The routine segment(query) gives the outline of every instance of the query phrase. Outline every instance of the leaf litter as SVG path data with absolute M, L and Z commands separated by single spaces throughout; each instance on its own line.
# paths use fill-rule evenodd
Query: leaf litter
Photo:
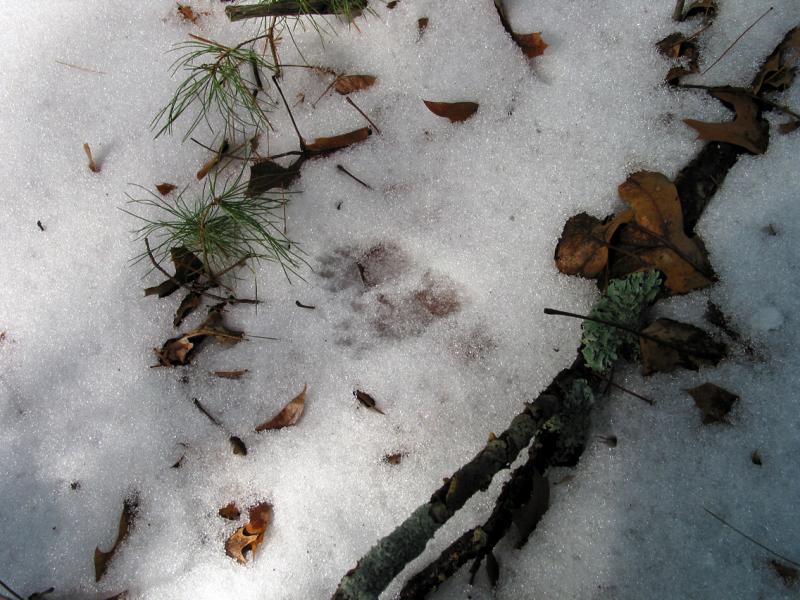
M 272 505 L 267 502 L 262 502 L 250 508 L 248 512 L 249 520 L 245 525 L 239 528 L 226 540 L 225 545 L 226 554 L 241 564 L 246 564 L 248 553 L 252 559 L 263 542 L 265 533 L 270 524 L 272 512 Z

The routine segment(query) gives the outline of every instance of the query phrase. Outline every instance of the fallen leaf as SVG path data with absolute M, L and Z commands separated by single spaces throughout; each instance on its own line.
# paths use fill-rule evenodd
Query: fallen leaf
M 367 393 L 360 390 L 355 390 L 353 393 L 360 403 L 367 408 L 375 411 L 383 415 L 386 414 L 377 407 L 376 402 L 372 396 Z
M 236 455 L 246 456 L 248 453 L 246 446 L 243 441 L 239 437 L 235 436 L 230 436 L 229 441 L 231 444 L 233 453 Z
M 247 369 L 240 369 L 242 370 L 224 371 L 213 371 L 212 374 L 219 378 L 228 379 L 239 379 L 245 374 L 250 371 Z
M 297 159 L 288 167 L 284 167 L 274 161 L 267 159 L 258 160 L 251 165 L 250 170 L 250 177 L 247 188 L 246 196 L 258 196 L 274 188 L 288 188 L 300 176 L 300 169 L 306 158 L 301 156 Z
M 89 161 L 88 168 L 94 173 L 100 172 L 100 168 L 95 161 L 92 154 L 90 147 L 88 143 L 83 143 L 83 149 Z
M 478 110 L 479 104 L 472 102 L 456 102 L 452 103 L 446 102 L 438 102 L 423 100 L 424 103 L 431 112 L 438 116 L 446 118 L 452 122 L 463 122 L 472 116 Z
M 286 427 L 295 425 L 302 415 L 306 398 L 306 393 L 307 387 L 305 384 L 303 389 L 300 393 L 287 403 L 283 409 L 269 421 L 257 426 L 255 430 L 258 432 Z
M 176 310 L 176 313 L 173 322 L 173 327 L 179 327 L 185 318 L 196 310 L 202 304 L 202 294 L 195 292 L 189 292 L 184 298 L 179 306 Z
M 427 28 L 429 23 L 429 18 L 427 17 L 422 17 L 420 18 L 419 18 L 417 23 L 419 36 L 420 36 L 420 38 Z
M 512 513 L 512 518 L 519 532 L 519 537 L 515 547 L 522 548 L 542 517 L 549 508 L 550 492 L 550 485 L 547 476 L 540 473 L 535 467 L 532 474 L 532 482 L 531 495 L 526 503 Z
M 203 263 L 190 251 L 184 247 L 174 247 L 170 249 L 171 259 L 175 269 L 175 273 L 172 279 L 168 279 L 157 286 L 144 289 L 145 296 L 156 295 L 160 298 L 167 297 L 182 286 L 178 284 L 186 284 L 196 280 L 204 271 Z
M 763 461 L 759 451 L 758 450 L 754 450 L 751 454 L 751 462 L 756 465 L 758 466 L 762 466 L 763 465 Z
M 548 45 L 543 39 L 540 32 L 536 32 L 525 34 L 512 33 L 511 35 L 512 39 L 520 48 L 527 58 L 532 58 L 543 55 Z
M 786 586 L 789 587 L 793 586 L 798 580 L 798 569 L 794 567 L 774 559 L 770 559 L 769 564 L 772 569 L 783 581 Z
M 396 465 L 400 464 L 402 460 L 408 454 L 404 452 L 397 452 L 399 453 L 389 454 L 385 455 L 382 460 L 387 463 L 391 465 Z
M 341 95 L 346 95 L 353 92 L 363 90 L 368 88 L 375 84 L 377 78 L 370 75 L 342 75 L 337 77 L 334 83 L 334 89 Z
M 197 22 L 198 16 L 189 5 L 184 5 L 178 4 L 177 11 L 184 19 L 193 23 Z
M 311 156 L 316 156 L 331 153 L 367 139 L 372 133 L 368 127 L 364 127 L 347 133 L 331 137 L 325 137 L 317 138 L 311 143 L 303 142 L 303 148 L 306 153 Z
M 235 559 L 241 564 L 247 564 L 246 554 L 249 553 L 254 557 L 258 548 L 263 541 L 264 535 L 270 523 L 272 507 L 269 503 L 263 502 L 249 509 L 249 522 L 236 530 L 225 542 L 225 548 L 227 555 Z
M 43 600 L 47 596 L 55 591 L 54 587 L 47 588 L 48 589 L 28 595 L 27 600 Z M 6 598 L 3 595 L 2 598 Z
M 709 286 L 713 281 L 713 273 L 704 247 L 698 238 L 690 238 L 684 233 L 682 208 L 675 185 L 661 173 L 641 171 L 632 175 L 619 187 L 619 196 L 633 209 L 635 225 L 625 225 L 625 231 L 636 234 L 628 240 L 634 246 L 628 257 L 618 263 L 615 277 L 637 271 L 659 269 L 666 277 L 665 286 L 672 294 L 682 294 Z
M 196 344 L 203 340 L 206 336 L 196 336 L 200 339 L 193 340 L 190 334 L 180 336 L 168 339 L 160 349 L 154 348 L 154 351 L 159 361 L 159 366 L 184 366 L 190 363 L 196 350 Z
M 687 7 L 683 16 L 684 19 L 701 14 L 706 17 L 713 18 L 717 13 L 717 4 L 716 0 L 696 0 Z
M 729 108 L 735 111 L 736 116 L 733 121 L 718 123 L 709 123 L 686 118 L 683 122 L 698 131 L 700 140 L 723 142 L 739 146 L 756 155 L 762 154 L 766 151 L 769 140 L 769 124 L 759 116 L 759 109 L 756 100 L 737 88 L 716 88 L 707 90 L 709 94 L 718 99 Z
M 701 411 L 703 419 L 701 423 L 706 424 L 720 422 L 726 422 L 725 417 L 731 409 L 734 403 L 738 400 L 737 396 L 718 386 L 708 382 L 687 391 L 694 399 L 696 405 Z
M 128 598 L 128 591 L 126 590 L 104 600 L 127 600 Z
M 643 329 L 639 338 L 641 354 L 643 374 L 649 375 L 655 372 L 669 372 L 678 367 L 696 370 L 703 365 L 716 365 L 725 357 L 726 349 L 725 345 L 715 341 L 702 329 L 666 318 L 659 318 Z
M 769 92 L 784 90 L 791 86 L 795 76 L 798 53 L 800 53 L 800 27 L 795 27 L 787 33 L 782 41 L 772 54 L 765 60 L 753 82 L 752 92 L 757 95 L 762 95 Z
M 699 52 L 696 43 L 685 37 L 680 31 L 667 36 L 656 44 L 657 48 L 662 55 L 677 61 L 682 61 L 681 65 L 672 67 L 668 73 L 665 79 L 668 83 L 675 84 L 681 76 L 688 74 L 699 72 Z
M 215 338 L 217 342 L 227 347 L 238 344 L 244 337 L 244 332 L 231 330 L 224 325 L 223 320 L 223 312 L 225 305 L 225 301 L 210 308 L 208 316 L 202 324 L 195 330 L 186 335 L 193 337 L 204 336 L 211 336 Z
M 98 546 L 95 550 L 94 559 L 95 573 L 96 581 L 100 581 L 107 569 L 110 562 L 113 558 L 120 545 L 127 537 L 132 529 L 138 506 L 138 499 L 135 494 L 123 501 L 123 507 L 119 522 L 117 536 L 111 549 L 107 552 L 102 552 Z
M 236 344 L 244 338 L 244 332 L 231 330 L 223 324 L 222 310 L 225 303 L 221 303 L 210 308 L 208 316 L 198 328 L 167 340 L 160 349 L 153 349 L 159 361 L 159 366 L 184 366 L 190 364 L 201 345 L 207 337 L 212 337 L 223 346 L 231 346 Z
M 230 502 L 230 503 L 223 507 L 219 509 L 218 514 L 222 518 L 235 521 L 241 516 L 241 512 L 238 508 L 234 502 Z
M 162 195 L 167 195 L 178 187 L 173 184 L 169 183 L 163 183 L 156 185 L 157 191 Z
M 568 275 L 578 275 L 592 279 L 601 274 L 606 267 L 609 255 L 609 244 L 620 225 L 629 222 L 634 218 L 632 210 L 627 210 L 602 222 L 584 212 L 569 218 L 565 225 L 555 251 L 555 262 L 559 271 Z

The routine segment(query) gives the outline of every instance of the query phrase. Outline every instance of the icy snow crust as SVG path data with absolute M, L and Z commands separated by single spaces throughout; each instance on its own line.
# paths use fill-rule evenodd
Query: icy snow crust
M 6 3 L 0 36 L 4 75 L 0 93 L 3 282 L 0 303 L 0 577 L 24 596 L 55 585 L 54 598 L 102 598 L 126 589 L 137 599 L 325 598 L 364 552 L 422 502 L 575 356 L 580 323 L 541 315 L 545 305 L 585 312 L 597 297 L 592 284 L 557 274 L 551 255 L 566 218 L 583 210 L 601 218 L 619 207 L 615 187 L 637 169 L 659 170 L 672 178 L 701 146 L 680 118 L 727 119 L 726 110 L 700 93 L 669 91 L 661 83 L 668 66 L 653 44 L 673 30 L 671 2 L 507 2 L 510 21 L 519 32 L 540 31 L 550 46 L 542 57 L 527 61 L 499 25 L 491 2 L 406 0 L 357 21 L 358 30 L 333 23 L 339 35 L 322 40 L 313 30 L 294 32 L 309 63 L 379 77 L 376 86 L 353 97 L 383 132 L 348 150 L 306 165 L 288 211 L 288 235 L 301 243 L 311 267 L 290 284 L 273 264 L 257 267 L 262 306 L 230 310 L 232 325 L 279 341 L 253 340 L 226 351 L 208 346 L 188 369 L 150 369 L 153 348 L 174 334 L 170 321 L 179 299 L 142 298 L 142 288 L 159 279 L 128 260 L 143 250 L 129 235 L 136 223 L 120 212 L 129 183 L 190 185 L 208 153 L 177 135 L 153 141 L 148 123 L 174 90 L 166 49 L 194 32 L 230 43 L 250 37 L 253 26 L 229 25 L 217 2 L 192 2 L 195 11 L 212 11 L 193 26 L 180 19 L 171 0 L 127 4 L 79 1 L 53 3 Z M 741 158 L 699 225 L 721 280 L 711 291 L 667 302 L 660 312 L 700 324 L 706 299 L 715 300 L 756 348 L 756 361 L 740 352 L 716 370 L 643 379 L 631 368 L 618 373 L 619 381 L 657 400 L 655 408 L 614 392 L 594 417 L 596 433 L 617 435 L 616 449 L 593 439 L 572 480 L 553 487 L 552 507 L 523 551 L 501 543 L 499 598 L 788 598 L 792 594 L 767 567 L 767 555 L 704 513 L 708 507 L 762 542 L 797 559 L 798 547 L 798 278 L 797 135 L 774 136 L 766 156 Z M 701 83 L 745 84 L 788 28 L 800 23 L 800 4 L 782 1 Z M 335 93 L 310 106 L 330 81 L 294 68 L 283 78 L 287 97 L 306 96 L 294 112 L 307 139 L 364 126 L 363 119 Z M 244 568 L 225 556 L 223 542 L 235 527 L 215 513 L 231 500 L 245 507 L 263 499 L 274 504 L 274 521 L 256 560 Z M 730 0 L 700 44 L 708 65 L 770 4 Z M 685 389 L 710 379 L 740 395 L 729 426 L 704 427 Z M 141 500 L 136 526 L 99 585 L 94 583 L 92 552 L 112 546 L 123 498 L 135 490 Z M 500 480 L 442 530 L 417 567 L 490 511 Z M 252 431 L 306 385 L 309 389 L 306 413 L 296 427 L 259 434 Z M 428 113 L 421 100 L 479 102 L 474 118 L 457 125 Z M 440 317 L 421 312 L 409 299 L 426 287 L 453 297 L 455 308 Z M 376 267 L 376 285 L 364 288 L 352 261 L 380 244 L 390 256 Z M 462 572 L 438 592 L 437 598 L 491 597 L 483 573 L 470 593 Z M 284 114 L 278 111 L 269 151 L 294 149 L 294 135 Z M 358 407 L 352 390 L 369 391 L 386 416 Z M 196 397 L 231 431 L 225 435 L 194 408 Z M 103 172 L 89 173 L 80 146 L 89 141 Z M 215 379 L 209 370 L 250 369 L 240 382 Z M 246 458 L 230 453 L 228 434 L 240 435 L 250 449 Z M 335 170 L 339 163 L 375 188 L 371 192 Z M 287 39 L 280 49 L 285 63 L 302 61 Z M 798 85 L 780 101 L 800 107 Z M 408 453 L 396 467 L 380 459 L 395 452 Z M 749 462 L 756 447 L 765 459 L 762 468 Z M 420 38 L 416 20 L 425 15 L 430 25 Z M 679 26 L 687 35 L 701 26 L 697 20 Z M 104 72 L 84 72 L 56 60 Z M 169 468 L 185 453 L 181 469 Z

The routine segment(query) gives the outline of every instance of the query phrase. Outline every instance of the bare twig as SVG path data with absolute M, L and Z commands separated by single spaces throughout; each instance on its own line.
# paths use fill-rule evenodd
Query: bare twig
M 283 101 L 290 118 L 291 122 L 296 133 L 298 137 L 300 147 L 304 152 L 306 147 L 305 141 L 300 133 L 290 108 L 276 77 L 272 76 L 273 83 L 274 83 Z
M 606 381 L 609 385 L 618 389 L 651 405 L 655 405 L 655 401 L 652 400 L 637 393 L 614 382 L 611 377 L 607 377 L 601 373 L 597 376 Z
M 770 12 L 772 11 L 774 7 L 770 7 L 753 23 L 743 31 L 725 51 L 707 68 L 699 75 L 704 75 L 727 55 L 727 54 L 739 40 Z
M 797 562 L 787 557 L 776 552 L 743 532 L 729 523 L 721 517 L 703 506 L 704 510 L 713 517 L 743 537 L 749 541 L 777 557 L 797 567 L 800 567 L 800 563 Z
M 59 60 L 55 60 L 56 63 L 65 66 L 86 72 L 97 74 L 103 74 L 103 75 L 107 74 L 106 72 L 76 65 L 71 63 L 64 62 Z
M 373 188 L 357 177 L 350 172 L 343 166 L 340 164 L 336 165 L 337 170 L 342 172 L 360 184 L 367 189 L 373 190 Z
M 83 149 L 89 161 L 88 167 L 92 172 L 97 173 L 101 171 L 99 167 L 93 158 L 91 150 L 88 143 L 83 143 Z
M 358 111 L 376 131 L 378 134 L 382 134 L 380 130 L 377 126 L 352 100 L 348 95 L 345 100 Z

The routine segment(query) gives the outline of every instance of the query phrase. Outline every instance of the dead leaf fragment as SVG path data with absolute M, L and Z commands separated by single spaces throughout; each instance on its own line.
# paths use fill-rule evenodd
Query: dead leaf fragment
M 452 122 L 462 122 L 468 119 L 478 110 L 479 104 L 467 101 L 461 102 L 438 102 L 423 100 L 427 108 L 434 114 L 441 117 L 446 118 Z
M 258 432 L 286 427 L 295 425 L 303 413 L 306 396 L 307 385 L 304 385 L 302 391 L 285 405 L 283 409 L 269 421 L 257 426 L 255 430 Z
M 726 422 L 725 418 L 731 409 L 734 403 L 738 400 L 738 396 L 714 384 L 708 382 L 687 391 L 694 399 L 696 405 L 701 411 L 703 419 L 701 423 L 706 424 L 720 422 Z
M 334 83 L 334 90 L 341 95 L 346 95 L 353 92 L 367 89 L 376 83 L 377 78 L 370 75 L 342 75 L 337 77 Z
M 198 20 L 198 15 L 194 11 L 189 5 L 184 5 L 178 4 L 177 11 L 184 19 L 190 22 L 194 23 Z
M 102 552 L 98 546 L 95 550 L 94 559 L 95 573 L 96 581 L 100 581 L 119 547 L 127 537 L 132 529 L 138 506 L 138 499 L 135 494 L 123 501 L 123 508 L 120 517 L 118 528 L 117 536 L 111 549 L 107 552 Z
M 767 58 L 753 81 L 752 92 L 757 95 L 788 89 L 794 80 L 800 46 L 800 27 L 795 27 L 787 33 L 782 41 L 772 54 Z
M 559 271 L 568 275 L 578 275 L 592 279 L 601 274 L 606 267 L 609 255 L 609 244 L 620 225 L 629 222 L 633 219 L 633 211 L 627 210 L 603 222 L 585 213 L 581 213 L 570 218 L 565 225 L 555 251 L 555 262 Z
M 779 125 L 779 131 L 785 135 L 790 133 L 800 128 L 800 120 L 796 119 L 791 119 L 789 122 L 783 123 Z
M 225 542 L 225 549 L 227 554 L 241 564 L 246 564 L 247 560 L 245 555 L 249 553 L 254 557 L 258 548 L 263 541 L 264 535 L 270 523 L 272 507 L 269 503 L 263 502 L 249 509 L 249 522 L 236 530 Z
M 198 328 L 167 340 L 160 349 L 153 349 L 159 361 L 159 366 L 184 366 L 190 364 L 202 344 L 208 337 L 212 337 L 223 346 L 232 346 L 244 339 L 244 332 L 228 329 L 223 323 L 222 311 L 224 303 L 210 307 L 208 316 Z
M 258 196 L 274 188 L 288 188 L 300 175 L 300 169 L 306 158 L 301 156 L 286 168 L 269 159 L 265 159 L 254 162 L 251 166 L 249 179 L 246 194 L 248 196 Z
M 402 460 L 408 454 L 404 452 L 396 452 L 398 453 L 389 454 L 385 455 L 382 460 L 387 463 L 391 465 L 396 465 L 400 464 Z
M 540 32 L 535 32 L 526 34 L 512 33 L 511 36 L 513 40 L 520 48 L 527 58 L 532 58 L 543 55 L 548 45 L 543 39 Z
M 180 288 L 182 284 L 186 284 L 196 280 L 204 271 L 203 263 L 190 251 L 186 247 L 174 247 L 170 249 L 171 259 L 175 269 L 175 273 L 172 279 L 168 279 L 157 286 L 151 287 L 145 289 L 145 296 L 156 295 L 160 298 L 166 297 L 170 295 Z
M 717 4 L 716 0 L 696 0 L 687 7 L 683 17 L 683 19 L 702 14 L 704 16 L 708 18 L 712 18 L 716 16 L 717 10 Z
M 782 579 L 784 584 L 788 587 L 794 586 L 798 579 L 798 569 L 792 566 L 774 559 L 769 560 L 770 568 Z
M 756 465 L 758 466 L 762 466 L 763 465 L 763 461 L 760 453 L 758 450 L 754 450 L 751 454 L 751 462 Z
M 745 92 L 732 88 L 717 88 L 708 90 L 709 94 L 718 99 L 729 108 L 735 111 L 736 116 L 733 121 L 718 123 L 709 123 L 686 118 L 683 122 L 698 131 L 700 140 L 723 142 L 739 146 L 756 155 L 762 154 L 766 151 L 769 140 L 769 124 L 759 116 L 759 110 L 757 102 Z
M 83 143 L 83 149 L 89 161 L 88 167 L 93 173 L 97 173 L 101 170 L 93 158 L 92 152 L 88 143 Z
M 303 142 L 303 148 L 306 153 L 311 156 L 316 156 L 331 153 L 367 139 L 372 133 L 368 127 L 364 127 L 353 131 L 335 136 L 317 138 L 311 143 Z
M 230 436 L 229 441 L 231 445 L 233 453 L 236 455 L 246 456 L 248 453 L 246 446 L 243 441 L 239 437 L 235 436 Z
M 516 544 L 516 548 L 522 548 L 549 507 L 550 493 L 550 484 L 547 476 L 542 474 L 534 467 L 532 477 L 532 485 L 530 497 L 525 504 L 513 512 L 512 518 L 519 532 L 519 537 Z
M 386 414 L 378 408 L 375 399 L 369 394 L 360 390 L 355 390 L 353 393 L 360 403 L 367 408 L 375 411 L 382 415 Z
M 419 36 L 420 36 L 420 38 L 427 28 L 429 23 L 429 18 L 427 17 L 422 17 L 420 18 L 419 18 L 417 23 Z
M 196 310 L 202 304 L 202 294 L 195 292 L 189 292 L 183 299 L 176 312 L 173 322 L 173 327 L 179 327 L 185 318 Z
M 240 369 L 242 370 L 224 371 L 213 371 L 212 374 L 217 377 L 225 379 L 232 379 L 237 380 L 250 371 L 247 369 Z
M 173 184 L 169 183 L 162 183 L 155 186 L 158 192 L 162 195 L 166 195 L 175 190 L 177 186 Z
M 725 345 L 714 341 L 708 333 L 696 327 L 665 318 L 659 318 L 643 329 L 639 337 L 643 375 L 649 375 L 655 372 L 669 372 L 680 366 L 694 371 L 705 365 L 716 365 L 725 357 L 726 349 Z
M 235 502 L 231 502 L 223 507 L 219 509 L 218 514 L 222 518 L 235 521 L 241 516 L 241 512 L 236 505 Z

